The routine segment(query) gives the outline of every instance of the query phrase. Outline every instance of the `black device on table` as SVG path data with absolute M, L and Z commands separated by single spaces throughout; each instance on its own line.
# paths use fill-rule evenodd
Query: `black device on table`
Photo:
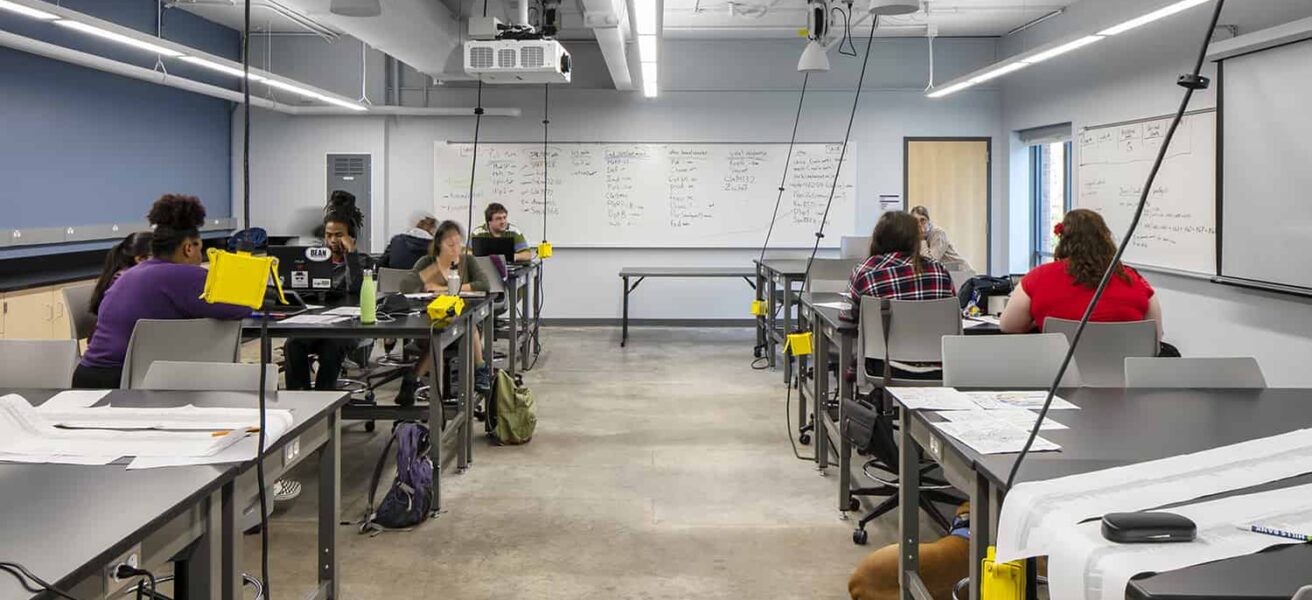
M 332 250 L 325 246 L 270 246 L 267 253 L 278 260 L 277 272 L 284 290 L 299 292 L 331 292 L 333 281 Z
M 1104 538 L 1117 543 L 1165 543 L 1193 541 L 1196 537 L 1196 524 L 1184 516 L 1168 512 L 1150 511 L 1148 512 L 1132 512 L 1108 513 L 1102 517 L 1102 534 Z
M 471 249 L 474 256 L 502 256 L 508 266 L 513 263 L 515 254 L 514 237 L 474 237 L 471 241 Z

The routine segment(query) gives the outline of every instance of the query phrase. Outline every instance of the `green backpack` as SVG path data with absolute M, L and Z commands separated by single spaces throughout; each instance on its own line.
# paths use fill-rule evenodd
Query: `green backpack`
M 512 377 L 506 370 L 497 369 L 489 404 L 487 421 L 492 433 L 501 444 L 512 445 L 524 444 L 531 440 L 537 423 L 533 394 L 518 377 Z

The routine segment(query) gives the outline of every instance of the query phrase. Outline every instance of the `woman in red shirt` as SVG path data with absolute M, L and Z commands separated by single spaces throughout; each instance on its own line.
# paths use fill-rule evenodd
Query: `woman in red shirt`
M 1085 209 L 1076 209 L 1067 213 L 1054 232 L 1060 237 L 1054 253 L 1055 261 L 1035 268 L 1023 278 L 1020 284 L 1013 292 L 1001 318 L 1000 328 L 1006 333 L 1026 333 L 1042 329 L 1046 319 L 1050 317 L 1073 320 L 1079 320 L 1087 308 L 1095 290 L 1116 251 L 1116 244 L 1105 222 L 1099 213 Z M 1090 319 L 1095 322 L 1111 322 L 1155 320 L 1160 340 L 1162 332 L 1161 308 L 1152 287 L 1133 269 L 1118 263 L 1114 274 Z

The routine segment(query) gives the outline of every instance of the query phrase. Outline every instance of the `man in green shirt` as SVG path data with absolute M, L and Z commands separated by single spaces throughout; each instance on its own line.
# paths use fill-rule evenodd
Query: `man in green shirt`
M 485 223 L 474 229 L 471 238 L 493 238 L 512 237 L 514 241 L 514 261 L 519 262 L 526 262 L 532 259 L 532 252 L 524 235 L 508 221 L 508 211 L 502 204 L 494 202 L 487 206 L 484 213 Z

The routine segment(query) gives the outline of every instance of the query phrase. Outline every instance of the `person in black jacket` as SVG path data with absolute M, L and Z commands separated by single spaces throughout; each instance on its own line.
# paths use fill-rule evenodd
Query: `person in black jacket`
M 431 216 L 423 216 L 413 228 L 401 234 L 394 236 L 390 241 L 379 262 L 379 267 L 408 270 L 412 268 L 417 261 L 428 253 L 428 249 L 433 239 L 433 234 L 437 227 L 437 220 Z
M 356 340 L 327 338 L 291 338 L 284 343 L 286 386 L 288 390 L 334 390 L 346 356 L 356 345 Z M 367 255 L 357 252 L 356 237 L 363 224 L 363 214 L 353 206 L 339 206 L 332 209 L 324 218 L 325 242 L 332 252 L 333 272 L 332 291 L 326 296 L 330 301 L 359 295 Z M 312 383 L 311 379 L 311 355 L 317 355 L 319 367 Z

